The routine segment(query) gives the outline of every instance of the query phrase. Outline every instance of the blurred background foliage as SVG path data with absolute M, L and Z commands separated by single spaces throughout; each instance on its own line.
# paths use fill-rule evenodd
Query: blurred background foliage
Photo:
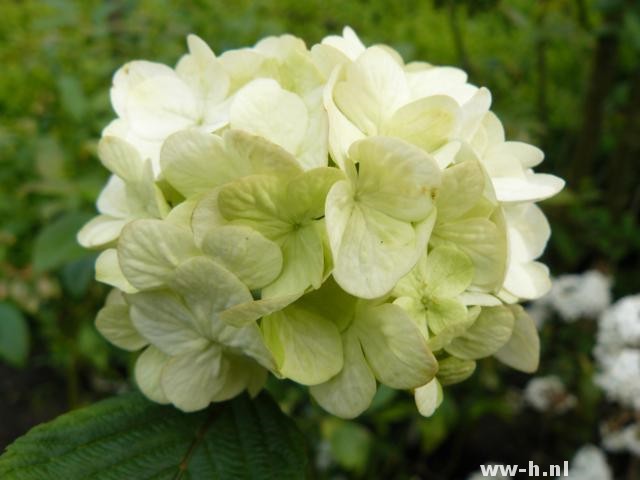
M 306 0 L 249 1 L 197 0 L 182 2 L 167 0 L 0 0 L 0 350 L 0 449 L 33 425 L 67 410 L 129 388 L 130 357 L 99 338 L 92 321 L 107 291 L 93 280 L 94 253 L 83 251 L 75 242 L 75 232 L 94 212 L 94 202 L 108 175 L 96 159 L 96 146 L 101 130 L 113 116 L 108 95 L 113 72 L 131 59 L 147 59 L 174 64 L 186 50 L 185 35 L 194 31 L 218 52 L 252 44 L 264 36 L 289 32 L 312 44 L 350 24 L 367 44 L 386 43 L 399 50 L 405 59 L 460 66 L 469 72 L 472 83 L 487 86 L 494 95 L 494 108 L 506 126 L 509 137 L 540 145 L 547 154 L 542 168 L 569 180 L 565 192 L 543 205 L 554 231 L 545 259 L 555 274 L 596 267 L 615 276 L 614 296 L 640 292 L 640 181 L 640 4 L 635 0 Z M 274 381 L 270 388 L 285 409 L 293 413 L 310 440 L 319 478 L 461 478 L 486 461 L 560 463 L 586 442 L 597 442 L 597 422 L 603 408 L 599 394 L 591 382 L 594 326 L 544 329 L 541 373 L 558 373 L 579 399 L 578 408 L 559 418 L 521 409 L 517 391 L 528 377 L 504 370 L 491 360 L 482 363 L 471 380 L 451 389 L 442 407 L 432 419 L 419 419 L 410 396 L 381 388 L 371 409 L 355 423 L 331 418 L 311 403 L 305 390 Z M 622 457 L 616 468 L 636 472 Z

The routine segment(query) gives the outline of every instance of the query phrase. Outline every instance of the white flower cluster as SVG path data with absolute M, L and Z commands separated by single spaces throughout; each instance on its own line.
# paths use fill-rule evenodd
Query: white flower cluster
M 593 445 L 585 445 L 578 450 L 571 461 L 569 473 L 568 477 L 563 477 L 575 480 L 613 480 L 613 474 L 607 460 L 606 456 L 602 450 Z
M 535 320 L 537 325 L 541 326 L 553 313 L 557 313 L 561 319 L 568 323 L 572 323 L 580 319 L 597 319 L 602 312 L 611 304 L 611 278 L 596 270 L 590 270 L 580 274 L 566 274 L 555 278 L 549 293 L 531 303 L 527 310 Z
M 470 83 L 462 70 L 419 62 L 405 63 L 396 51 L 386 46 L 365 47 L 349 27 L 341 36 L 330 36 L 310 49 L 292 35 L 265 38 L 253 47 L 229 51 L 217 57 L 199 37 L 188 36 L 189 51 L 174 68 L 146 61 L 129 62 L 115 74 L 110 98 L 118 117 L 104 130 L 98 156 L 112 175 L 97 202 L 100 214 L 79 232 L 82 245 L 104 250 L 96 264 L 96 279 L 115 287 L 97 318 L 97 327 L 112 343 L 131 351 L 143 349 L 134 371 L 141 390 L 150 398 L 191 412 L 245 391 L 256 393 L 269 373 L 309 386 L 313 398 L 328 411 L 343 417 L 355 417 L 370 405 L 378 384 L 414 391 L 419 411 L 429 416 L 442 400 L 442 385 L 460 382 L 472 374 L 478 359 L 493 355 L 506 364 L 524 371 L 536 370 L 540 346 L 534 324 L 517 302 L 540 297 L 551 287 L 547 267 L 538 261 L 550 234 L 548 222 L 535 202 L 556 194 L 564 185 L 560 178 L 532 171 L 544 158 L 539 148 L 507 139 L 499 119 L 490 111 L 491 93 Z
M 594 351 L 598 369 L 595 379 L 596 384 L 603 389 L 608 399 L 632 411 L 631 424 L 627 421 L 614 428 L 609 424 L 602 424 L 603 446 L 610 451 L 628 451 L 640 457 L 640 423 L 637 419 L 640 412 L 640 295 L 633 295 L 621 299 L 603 313 L 600 319 L 597 341 Z
M 599 372 L 596 376 L 595 381 L 605 392 L 610 399 L 636 411 L 640 411 L 640 295 L 636 295 L 622 298 L 610 308 L 604 312 L 600 319 L 597 342 L 594 352 L 598 365 Z
M 554 375 L 531 378 L 524 389 L 524 399 L 526 403 L 536 410 L 542 412 L 550 412 L 558 414 L 565 413 L 576 405 L 577 401 L 576 397 L 568 392 L 565 385 L 560 378 Z

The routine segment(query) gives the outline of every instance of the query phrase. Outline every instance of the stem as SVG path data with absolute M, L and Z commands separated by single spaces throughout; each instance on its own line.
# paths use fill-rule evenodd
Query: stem
M 619 33 L 624 9 L 620 7 L 606 13 L 603 27 L 596 46 L 588 88 L 583 109 L 583 124 L 579 133 L 570 169 L 569 180 L 575 184 L 580 179 L 591 172 L 597 154 L 601 136 L 605 103 L 612 88 L 616 68 L 619 43 Z

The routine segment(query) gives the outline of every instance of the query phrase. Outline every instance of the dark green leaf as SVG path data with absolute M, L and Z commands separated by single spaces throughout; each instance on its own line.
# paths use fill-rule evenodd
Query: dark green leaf
M 61 271 L 61 279 L 64 287 L 74 298 L 80 298 L 84 296 L 94 279 L 96 254 L 92 254 L 66 264 Z
M 29 332 L 26 320 L 22 314 L 17 308 L 10 304 L 5 302 L 0 302 L 0 358 L 15 366 L 23 366 L 27 359 L 29 348 Z
M 49 423 L 38 426 L 12 444 L 0 459 L 0 477 L 4 480 L 121 480 L 164 479 L 168 480 L 265 479 L 282 480 L 304 478 L 306 463 L 304 440 L 292 421 L 283 414 L 265 392 L 252 400 L 245 395 L 228 402 L 212 405 L 209 409 L 187 415 L 171 407 L 154 404 L 137 392 L 103 401 L 92 406 L 66 414 Z
M 64 215 L 40 231 L 35 242 L 33 254 L 33 265 L 35 270 L 39 272 L 56 269 L 65 264 L 91 254 L 77 243 L 76 234 L 80 229 L 92 216 L 92 214 L 77 212 L 73 212 Z

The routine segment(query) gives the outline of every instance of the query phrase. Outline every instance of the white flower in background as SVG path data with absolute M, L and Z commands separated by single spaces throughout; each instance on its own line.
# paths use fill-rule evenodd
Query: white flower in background
M 125 65 L 114 75 L 112 102 L 118 118 L 104 130 L 99 155 L 113 175 L 97 202 L 100 214 L 78 234 L 82 245 L 103 249 L 96 265 L 96 279 L 116 288 L 96 321 L 98 328 L 111 342 L 127 350 L 145 349 L 136 363 L 136 381 L 147 397 L 191 412 L 246 390 L 253 395 L 263 386 L 268 371 L 309 387 L 319 405 L 340 417 L 353 418 L 368 409 L 379 384 L 414 392 L 418 410 L 428 417 L 442 403 L 443 388 L 472 376 L 478 359 L 492 356 L 515 369 L 532 373 L 538 366 L 540 344 L 534 322 L 517 302 L 542 296 L 549 287 L 548 269 L 538 261 L 550 234 L 548 222 L 534 202 L 557 193 L 564 183 L 554 176 L 533 173 L 543 156 L 536 147 L 506 140 L 499 119 L 490 111 L 491 93 L 467 82 L 467 75 L 459 69 L 417 62 L 405 64 L 399 54 L 385 45 L 366 48 L 348 27 L 342 36 L 331 36 L 311 48 L 291 35 L 264 38 L 253 47 L 228 51 L 217 57 L 199 37 L 188 36 L 189 51 L 174 68 L 140 60 Z
M 632 409 L 640 410 L 640 295 L 635 295 L 622 298 L 603 313 L 600 319 L 597 340 L 594 352 L 598 365 L 598 372 L 594 381 L 604 390 L 608 398 Z
M 560 378 L 554 375 L 550 375 L 543 377 L 537 377 L 530 380 L 527 384 L 524 390 L 524 399 L 526 403 L 535 409 L 541 412 L 551 412 L 559 414 L 565 413 L 576 405 L 577 401 L 576 397 L 568 392 L 565 385 Z
M 587 445 L 580 448 L 576 453 L 571 461 L 569 473 L 568 477 L 557 477 L 560 478 L 569 478 L 573 480 L 613 480 L 613 475 L 608 463 L 605 455 L 602 450 L 592 445 Z
M 563 275 L 555 279 L 553 287 L 549 294 L 549 300 L 552 306 L 566 322 L 572 322 L 580 318 L 586 318 L 595 319 L 611 304 L 611 278 L 596 270 L 591 270 L 578 275 Z
M 527 310 L 536 318 L 540 327 L 555 311 L 564 321 L 570 323 L 582 318 L 595 319 L 611 304 L 611 288 L 612 282 L 611 278 L 597 270 L 590 270 L 580 274 L 572 274 L 562 275 L 554 279 L 549 293 L 533 301 Z
M 596 357 L 603 363 L 608 363 L 608 359 L 625 347 L 633 347 L 640 348 L 640 295 L 634 295 L 625 297 L 619 300 L 602 314 L 599 320 L 598 340 L 595 352 Z
M 640 457 L 640 424 L 634 423 L 615 430 L 610 430 L 608 426 L 601 429 L 603 447 L 608 451 L 617 452 L 629 452 L 636 456 Z
M 626 348 L 608 358 L 595 378 L 596 384 L 602 388 L 609 399 L 620 403 L 636 410 L 640 410 L 640 349 Z

